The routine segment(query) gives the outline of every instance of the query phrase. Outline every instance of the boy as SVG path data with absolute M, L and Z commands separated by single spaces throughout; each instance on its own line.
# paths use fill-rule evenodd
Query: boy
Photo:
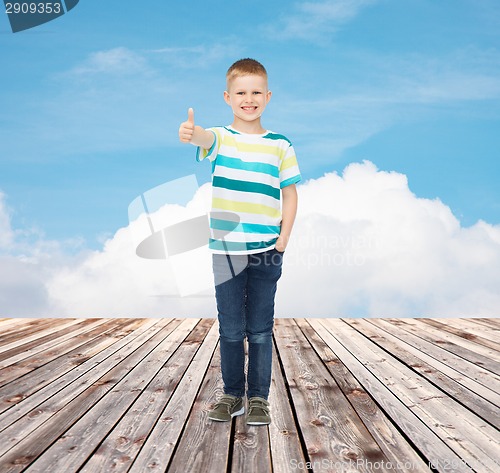
M 297 196 L 295 185 L 301 177 L 292 145 L 285 137 L 264 129 L 260 119 L 272 95 L 268 88 L 266 69 L 254 59 L 241 59 L 233 64 L 226 73 L 227 89 L 223 96 L 234 115 L 232 125 L 205 129 L 195 125 L 193 109 L 188 110 L 188 120 L 182 123 L 179 130 L 180 141 L 198 146 L 197 161 L 208 157 L 212 164 L 212 204 L 210 223 L 211 235 L 209 246 L 212 253 L 219 326 L 221 365 L 224 393 L 207 416 L 214 421 L 229 421 L 233 417 L 244 413 L 243 397 L 245 393 L 245 362 L 244 339 L 248 338 L 248 406 L 247 425 L 265 425 L 271 422 L 268 399 L 271 377 L 272 355 L 272 334 L 274 319 L 274 299 L 278 280 L 281 275 L 282 258 L 290 236 L 297 209 Z

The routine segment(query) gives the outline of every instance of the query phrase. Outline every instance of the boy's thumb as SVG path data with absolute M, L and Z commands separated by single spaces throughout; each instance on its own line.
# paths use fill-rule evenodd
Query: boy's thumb
M 188 122 L 194 124 L 194 112 L 193 108 L 189 108 L 188 111 Z

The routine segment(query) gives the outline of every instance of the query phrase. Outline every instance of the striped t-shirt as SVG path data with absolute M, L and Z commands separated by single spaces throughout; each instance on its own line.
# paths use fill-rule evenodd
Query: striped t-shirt
M 212 202 L 210 218 L 210 233 L 209 248 L 214 253 L 241 254 L 250 254 L 266 251 L 274 247 L 280 233 L 281 219 L 281 189 L 289 185 L 299 182 L 301 178 L 293 146 L 287 138 L 282 135 L 267 131 L 263 135 L 241 133 L 230 126 L 209 128 L 215 135 L 215 142 L 209 150 L 198 148 L 196 157 L 198 161 L 208 157 L 212 165 Z

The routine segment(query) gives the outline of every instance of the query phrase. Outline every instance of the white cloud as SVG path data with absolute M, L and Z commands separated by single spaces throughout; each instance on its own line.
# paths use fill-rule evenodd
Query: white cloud
M 165 260 L 147 260 L 136 257 L 130 227 L 120 229 L 113 238 L 107 241 L 102 250 L 94 252 L 77 264 L 61 267 L 46 284 L 51 304 L 57 314 L 82 316 L 119 317 L 133 317 L 188 316 L 189 312 L 207 315 L 207 311 L 200 306 L 202 299 L 183 299 L 177 296 L 175 281 L 171 270 Z
M 379 171 L 371 162 L 348 165 L 342 175 L 331 173 L 299 185 L 299 209 L 292 240 L 285 256 L 284 274 L 279 284 L 276 307 L 278 316 L 497 316 L 500 309 L 500 273 L 500 227 L 481 221 L 465 229 L 442 201 L 418 198 L 409 190 L 406 176 L 396 172 Z M 175 273 L 165 261 L 141 259 L 135 255 L 135 240 L 140 231 L 139 220 L 127 227 L 119 229 L 100 251 L 81 252 L 76 256 L 64 256 L 63 245 L 52 242 L 39 241 L 28 250 L 22 242 L 10 242 L 10 254 L 1 257 L 0 276 L 0 316 L 7 316 L 195 316 L 216 316 L 212 289 L 193 297 L 177 297 Z M 209 194 L 209 185 L 203 185 L 186 208 L 167 206 L 159 210 L 172 222 L 203 213 Z M 191 265 L 189 271 L 210 271 L 209 266 Z M 4 204 L 0 202 L 0 215 L 7 215 Z M 10 228 L 9 220 L 3 217 L 3 228 Z
M 500 227 L 480 222 L 469 228 L 463 228 L 447 206 L 440 201 L 417 198 L 409 189 L 404 175 L 379 171 L 370 163 L 348 165 L 342 177 L 332 173 L 303 185 L 300 192 L 301 212 L 294 230 L 296 243 L 288 253 L 288 259 L 298 267 L 290 271 L 281 288 L 285 292 L 296 291 L 302 281 L 302 295 L 287 309 L 285 301 L 281 300 L 281 308 L 296 317 L 301 313 L 312 315 L 417 316 L 459 316 L 498 315 L 500 296 L 495 288 L 500 286 L 500 276 L 496 269 L 500 261 Z
M 135 52 L 129 49 L 122 47 L 119 47 L 108 50 L 98 51 L 90 54 L 87 59 L 63 75 L 66 76 L 73 76 L 93 74 L 104 74 L 108 73 L 115 74 L 129 74 L 144 70 L 147 67 L 145 59 Z
M 47 283 L 47 289 L 51 298 L 51 302 L 59 313 L 80 315 L 93 314 L 99 316 L 134 316 L 138 317 L 175 316 L 215 316 L 215 304 L 210 294 L 197 294 L 193 297 L 179 297 L 175 272 L 168 261 L 138 258 L 135 253 L 136 247 L 151 231 L 148 221 L 142 216 L 125 227 L 118 230 L 113 237 L 106 241 L 102 251 L 95 251 L 76 265 L 67 265 L 53 275 Z M 206 185 L 201 187 L 187 206 L 165 205 L 151 215 L 156 230 L 189 218 L 206 213 L 207 192 L 211 189 Z M 200 267 L 194 266 L 186 269 L 187 273 L 201 271 Z
M 308 2 L 296 3 L 293 7 L 291 12 L 285 15 L 275 24 L 271 26 L 267 26 L 265 30 L 272 39 L 297 39 L 316 42 L 329 42 L 325 38 L 326 35 L 330 35 L 337 30 L 344 24 L 356 17 L 362 8 L 376 2 L 376 0 L 328 0 L 317 2 Z
M 193 46 L 186 46 L 182 47 L 176 46 L 170 46 L 151 50 L 150 52 L 155 54 L 159 58 L 175 67 L 192 68 L 198 69 L 209 66 L 222 60 L 233 62 L 234 58 L 240 56 L 243 49 L 238 38 L 229 36 L 225 38 L 225 42 L 210 44 L 201 44 Z

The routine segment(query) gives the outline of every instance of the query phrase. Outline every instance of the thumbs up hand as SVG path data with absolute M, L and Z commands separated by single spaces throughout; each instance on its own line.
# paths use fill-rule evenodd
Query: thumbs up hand
M 188 118 L 186 122 L 181 123 L 179 130 L 179 138 L 181 142 L 185 143 L 189 143 L 192 141 L 195 129 L 194 116 L 194 112 L 192 108 L 188 108 Z
M 214 143 L 215 139 L 215 135 L 213 132 L 206 130 L 199 126 L 195 126 L 194 117 L 194 112 L 192 108 L 188 108 L 188 120 L 180 124 L 179 133 L 179 138 L 182 143 L 190 143 L 196 146 L 202 147 L 206 149 L 210 149 Z

